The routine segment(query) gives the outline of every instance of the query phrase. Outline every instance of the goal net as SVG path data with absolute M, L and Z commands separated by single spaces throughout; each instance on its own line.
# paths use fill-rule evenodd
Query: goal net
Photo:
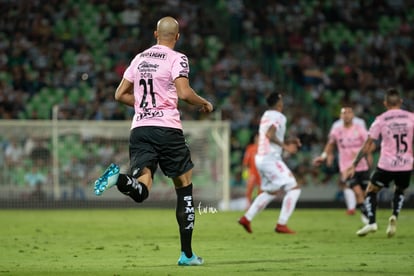
M 74 201 L 85 200 L 114 201 L 130 200 L 115 189 L 110 189 L 98 198 L 93 192 L 93 183 L 111 162 L 115 162 L 121 166 L 121 172 L 127 172 L 129 168 L 129 156 L 128 149 L 130 121 L 43 121 L 1 120 L 0 125 L 0 142 L 2 146 L 0 160 L 0 201 L 16 201 L 20 202 L 35 201 Z M 229 201 L 229 159 L 230 151 L 229 147 L 230 128 L 228 122 L 218 121 L 184 121 L 183 125 L 186 138 L 192 153 L 192 158 L 195 165 L 193 175 L 195 204 L 209 204 L 209 206 L 217 206 L 219 202 L 226 208 Z M 159 168 L 154 177 L 153 187 L 148 200 L 154 205 L 175 201 L 176 197 L 172 181 L 163 175 Z

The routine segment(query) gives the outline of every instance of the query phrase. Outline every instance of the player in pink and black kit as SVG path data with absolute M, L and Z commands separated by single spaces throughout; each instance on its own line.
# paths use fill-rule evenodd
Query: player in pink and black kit
M 356 205 L 358 205 L 357 201 L 360 201 L 356 197 L 355 191 L 344 182 L 340 178 L 338 182 L 338 187 L 342 190 L 344 197 L 345 204 L 347 209 L 347 214 L 350 215 L 354 215 L 355 211 Z M 361 118 L 353 115 L 352 124 L 358 125 L 364 128 L 365 129 L 367 129 L 366 123 L 365 123 L 364 119 Z M 345 121 L 341 117 L 332 124 L 330 132 L 335 128 L 343 126 L 344 122 Z M 368 160 L 369 164 L 372 164 L 372 155 L 370 155 L 369 157 L 368 155 Z M 330 161 L 327 157 L 326 163 L 329 167 L 330 165 Z M 365 186 L 366 186 L 369 179 L 366 179 L 366 182 Z M 332 167 L 334 165 L 333 161 L 332 163 Z M 363 201 L 363 197 L 362 195 L 362 199 Z M 353 110 L 352 113 L 354 113 Z
M 334 158 L 334 148 L 336 147 L 339 154 L 339 168 L 341 175 L 341 182 L 352 190 L 350 192 L 356 194 L 351 196 L 354 200 L 352 204 L 347 203 L 348 211 L 355 211 L 355 206 L 360 209 L 362 220 L 365 224 L 368 223 L 366 215 L 366 211 L 363 203 L 364 201 L 364 192 L 367 186 L 369 179 L 369 166 L 368 161 L 365 157 L 356 167 L 356 172 L 353 177 L 349 178 L 345 177 L 346 170 L 352 163 L 355 157 L 367 138 L 367 130 L 364 124 L 358 123 L 354 123 L 354 114 L 351 107 L 344 105 L 341 109 L 340 117 L 342 122 L 334 124 L 331 129 L 329 134 L 329 138 L 322 154 L 313 160 L 314 165 L 318 166 L 324 162 L 331 166 Z
M 381 149 L 377 167 L 372 176 L 366 191 L 365 204 L 369 221 L 369 223 L 356 232 L 358 236 L 364 236 L 372 232 L 376 232 L 378 228 L 376 221 L 377 193 L 383 188 L 388 188 L 391 182 L 394 181 L 395 187 L 392 207 L 393 209 L 386 232 L 388 237 L 392 237 L 396 231 L 397 219 L 403 205 L 404 199 L 404 191 L 408 188 L 413 167 L 413 153 L 414 113 L 401 109 L 402 100 L 397 90 L 392 88 L 386 91 L 384 104 L 387 110 L 376 118 L 369 130 L 368 137 L 352 164 L 347 171 L 347 175 L 354 175 L 355 168 L 363 157 L 372 150 L 374 142 L 381 138 Z
M 194 105 L 199 106 L 201 111 L 206 112 L 214 111 L 211 103 L 197 94 L 189 84 L 189 63 L 186 55 L 173 50 L 179 37 L 179 24 L 173 17 L 164 17 L 158 21 L 154 35 L 157 40 L 157 44 L 138 54 L 132 61 L 126 71 L 115 93 L 115 100 L 135 108 L 135 114 L 132 121 L 129 146 L 130 158 L 130 174 L 121 174 L 118 164 L 111 164 L 104 173 L 95 183 L 95 194 L 100 195 L 106 190 L 116 185 L 119 191 L 129 196 L 137 202 L 142 202 L 147 198 L 151 189 L 154 173 L 159 165 L 164 174 L 171 178 L 174 184 L 177 197 L 176 217 L 179 227 L 181 246 L 181 254 L 177 265 L 203 265 L 203 259 L 195 255 L 192 251 L 192 235 L 195 219 L 194 205 L 192 193 L 192 175 L 193 163 L 191 159 L 190 151 L 185 141 L 178 106 L 178 98 Z

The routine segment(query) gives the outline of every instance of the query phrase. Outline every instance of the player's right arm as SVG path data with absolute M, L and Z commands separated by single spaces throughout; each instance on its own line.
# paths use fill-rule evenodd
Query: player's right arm
M 188 103 L 196 106 L 200 106 L 201 108 L 200 110 L 204 112 L 212 112 L 213 110 L 213 105 L 208 101 L 202 97 L 197 94 L 192 88 L 189 83 L 189 82 L 188 78 L 184 77 L 177 77 L 174 82 L 177 92 L 178 97 L 182 100 Z
M 134 107 L 135 101 L 133 90 L 133 83 L 124 78 L 123 78 L 120 83 L 115 93 L 115 100 L 122 103 L 132 107 Z
M 367 149 L 367 153 L 365 157 L 368 164 L 369 168 L 372 168 L 374 162 L 373 153 L 376 149 L 376 145 L 375 140 L 371 144 L 369 149 Z M 365 142 L 368 136 L 368 131 L 365 129 L 364 128 L 366 135 L 365 133 L 363 137 Z
M 296 138 L 292 140 L 286 141 L 286 143 L 278 139 L 276 135 L 276 131 L 277 129 L 275 125 L 271 125 L 268 129 L 266 133 L 266 136 L 269 140 L 271 142 L 278 145 L 279 146 L 284 150 L 292 154 L 296 153 L 298 149 L 301 145 L 300 140 Z
M 319 166 L 324 162 L 326 161 L 327 165 L 330 166 L 332 165 L 333 161 L 333 150 L 335 146 L 336 145 L 332 142 L 329 142 L 325 145 L 324 150 L 321 155 L 314 158 L 313 163 L 315 166 Z
M 336 139 L 336 135 L 339 125 L 343 123 L 336 121 L 332 126 L 329 132 L 328 139 L 328 140 L 321 155 L 317 157 L 313 160 L 313 164 L 316 166 L 320 166 L 325 161 L 328 166 L 332 166 L 334 158 L 333 152 L 335 145 L 337 141 Z

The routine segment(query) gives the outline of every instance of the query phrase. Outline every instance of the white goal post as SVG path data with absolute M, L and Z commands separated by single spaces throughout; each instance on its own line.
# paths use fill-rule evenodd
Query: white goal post
M 111 189 L 98 198 L 93 193 L 93 182 L 111 162 L 117 162 L 125 173 L 129 167 L 129 159 L 128 148 L 130 121 L 66 121 L 53 119 L 49 121 L 33 120 L 0 120 L 0 142 L 2 146 L 0 160 L 0 200 L 69 200 L 73 199 L 88 200 L 122 200 L 126 198 L 115 189 Z M 230 122 L 222 121 L 203 121 L 183 121 L 184 133 L 192 153 L 192 158 L 195 165 L 193 175 L 195 204 L 214 206 L 220 205 L 222 210 L 228 210 L 230 199 Z M 161 170 L 157 170 L 149 200 L 156 202 L 162 202 L 175 201 L 175 194 L 172 182 L 162 174 Z M 13 153 L 12 144 L 16 147 Z

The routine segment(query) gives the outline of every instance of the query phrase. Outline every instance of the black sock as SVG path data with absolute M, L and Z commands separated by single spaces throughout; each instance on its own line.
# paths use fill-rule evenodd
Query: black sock
M 398 189 L 396 189 L 394 193 L 393 202 L 392 200 L 393 216 L 394 214 L 397 218 L 402 208 L 404 201 L 404 192 Z
M 176 189 L 177 199 L 176 213 L 176 217 L 179 227 L 181 246 L 181 252 L 182 250 L 189 259 L 192 255 L 192 235 L 195 219 L 195 215 L 193 199 L 192 194 L 192 183 L 190 185 L 182 188 Z
M 375 223 L 376 221 L 376 216 L 377 198 L 377 194 L 373 192 L 369 192 L 366 197 L 364 202 L 367 214 L 369 220 L 369 224 Z
M 149 193 L 147 188 L 145 184 L 138 182 L 137 180 L 130 176 L 125 174 L 120 174 L 118 178 L 117 185 L 118 190 L 122 193 L 129 196 L 135 201 L 139 203 L 143 201 L 148 197 Z
M 358 203 L 356 206 L 364 216 L 368 217 L 366 209 L 364 203 Z

